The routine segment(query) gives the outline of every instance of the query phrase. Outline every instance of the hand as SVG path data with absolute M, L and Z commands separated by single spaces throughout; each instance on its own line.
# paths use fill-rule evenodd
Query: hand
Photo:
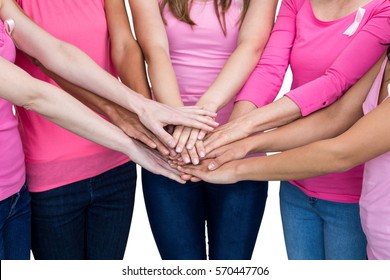
M 197 182 L 201 180 L 211 183 L 218 184 L 229 184 L 236 183 L 238 180 L 234 177 L 234 172 L 236 164 L 236 161 L 230 162 L 222 166 L 216 170 L 212 171 L 209 170 L 208 167 L 210 160 L 204 160 L 198 165 L 193 165 L 177 166 L 177 169 L 183 173 L 181 177 L 184 180 L 190 180 L 193 182 Z
M 248 122 L 243 118 L 240 118 L 233 120 L 218 128 L 208 135 L 204 141 L 205 150 L 206 154 L 207 154 L 219 147 L 223 146 L 247 137 L 252 133 L 249 128 L 247 124 Z
M 156 150 L 152 150 L 147 147 L 140 142 L 136 141 L 132 141 L 134 145 L 131 148 L 130 146 L 131 152 L 128 153 L 131 159 L 138 164 L 149 171 L 155 174 L 162 175 L 183 184 L 187 181 L 180 178 L 181 173 L 178 170 L 173 168 L 167 163 L 167 159 L 160 155 Z
M 176 145 L 175 139 L 163 128 L 168 125 L 182 125 L 188 127 L 198 128 L 207 131 L 212 131 L 219 124 L 213 120 L 216 114 L 197 107 L 186 107 L 176 108 L 145 99 L 147 103 L 146 109 L 139 116 L 142 123 L 147 127 L 167 146 L 173 149 Z
M 181 126 L 177 126 L 174 132 L 173 136 L 176 142 L 177 142 L 175 151 L 178 153 L 181 153 L 181 157 L 184 163 L 188 163 L 192 162 L 194 164 L 198 164 L 201 158 L 205 157 L 205 152 L 203 142 L 195 139 L 194 144 L 188 145 L 184 145 L 187 141 L 188 137 L 192 137 L 194 131 L 196 134 L 195 138 L 200 130 Z
M 237 141 L 233 143 L 220 147 L 207 154 L 206 158 L 211 159 L 208 164 L 208 166 L 207 166 L 209 170 L 214 170 L 218 168 L 224 164 L 231 161 L 244 158 L 249 152 L 248 145 L 245 144 L 243 140 L 241 141 Z
M 122 107 L 117 105 L 118 106 L 112 106 L 110 112 L 109 117 L 112 123 L 120 128 L 129 136 L 135 139 L 140 141 L 149 147 L 153 149 L 157 149 L 161 154 L 166 155 L 170 155 L 170 150 L 156 137 L 142 124 L 136 114 L 127 110 Z

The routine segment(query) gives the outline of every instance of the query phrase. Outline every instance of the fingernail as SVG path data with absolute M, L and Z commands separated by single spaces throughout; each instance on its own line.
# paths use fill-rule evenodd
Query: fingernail
M 192 149 L 192 145 L 190 144 L 188 144 L 187 147 L 187 149 L 190 149 L 188 150 Z
M 177 147 L 176 150 L 177 153 L 181 153 L 182 150 L 181 147 Z
M 175 141 L 176 140 L 171 140 L 168 142 L 168 146 L 172 148 L 174 148 L 176 144 Z
M 205 155 L 205 153 L 203 152 L 201 152 L 199 153 L 200 157 L 204 157 Z
M 194 163 L 195 165 L 199 164 L 199 160 L 198 159 L 194 159 Z
M 215 169 L 215 164 L 214 163 L 210 163 L 208 166 L 208 169 L 211 170 Z

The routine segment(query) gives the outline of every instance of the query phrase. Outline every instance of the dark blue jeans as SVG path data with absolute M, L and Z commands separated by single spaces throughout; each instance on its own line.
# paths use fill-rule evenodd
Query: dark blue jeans
M 24 185 L 19 192 L 11 196 L 4 200 L 0 201 L 0 260 L 26 260 L 30 259 L 31 222 L 30 197 L 26 185 Z
M 128 237 L 133 211 L 136 181 L 136 167 L 134 163 L 129 162 L 97 176 L 47 191 L 35 193 L 31 193 L 32 219 L 32 249 L 35 259 L 123 259 Z
M 230 185 L 218 185 L 201 182 L 196 183 L 188 182 L 183 185 L 164 177 L 153 174 L 143 169 L 142 178 L 145 203 L 152 231 L 162 259 L 174 259 L 191 260 L 207 259 L 207 250 L 209 259 L 238 260 L 251 258 L 264 211 L 267 196 L 268 182 L 259 182 L 245 181 Z M 208 243 L 208 248 L 206 248 L 205 225 L 207 223 Z

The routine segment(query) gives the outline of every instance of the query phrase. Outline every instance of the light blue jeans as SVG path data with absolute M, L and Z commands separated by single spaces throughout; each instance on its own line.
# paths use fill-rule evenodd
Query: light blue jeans
M 287 253 L 289 260 L 327 260 L 346 259 L 350 260 L 357 259 L 367 259 L 366 252 L 366 239 L 361 226 L 358 203 L 341 203 L 318 199 L 305 195 L 299 188 L 288 182 L 282 181 L 280 188 L 280 205 L 283 228 Z

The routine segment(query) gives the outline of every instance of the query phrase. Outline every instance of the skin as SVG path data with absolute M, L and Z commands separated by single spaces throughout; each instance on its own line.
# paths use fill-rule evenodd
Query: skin
M 46 68 L 68 80 L 72 83 L 106 97 L 110 97 L 114 101 L 121 102 L 136 113 L 143 114 L 141 121 L 150 126 L 153 121 L 153 131 L 164 130 L 162 137 L 167 134 L 163 128 L 170 123 L 169 119 L 175 116 L 179 121 L 180 125 L 182 121 L 190 123 L 194 121 L 201 126 L 211 127 L 205 124 L 209 117 L 202 116 L 203 110 L 196 108 L 184 109 L 188 112 L 168 107 L 146 99 L 140 95 L 130 90 L 116 79 L 103 70 L 86 55 L 78 49 L 53 37 L 38 26 L 25 15 L 13 0 L 0 0 L 0 20 L 13 19 L 15 26 L 12 32 L 12 38 L 19 49 L 25 52 L 30 56 L 35 58 Z M 1 58 L 1 87 L 0 91 L 1 97 L 15 104 L 37 112 L 52 121 L 64 127 L 81 136 L 105 146 L 127 154 L 136 162 L 155 173 L 164 175 L 178 181 L 183 182 L 175 171 L 166 164 L 166 162 L 138 143 L 131 140 L 118 128 L 107 122 L 59 89 L 46 83 L 34 79 L 13 64 Z M 154 113 L 158 110 L 159 114 Z
M 241 27 L 238 40 L 238 46 L 232 54 L 216 79 L 199 100 L 196 105 L 213 112 L 217 112 L 221 108 L 239 91 L 255 66 L 264 48 L 273 24 L 277 1 L 251 1 L 249 8 Z M 158 101 L 172 106 L 179 107 L 183 105 L 174 71 L 170 61 L 168 40 L 165 31 L 164 24 L 159 11 L 158 0 L 128 0 L 133 14 L 135 30 L 146 59 L 150 78 L 154 93 Z M 206 132 L 186 126 L 178 126 L 174 131 L 173 136 L 176 142 L 176 152 L 181 154 L 183 161 L 187 163 L 191 162 L 195 164 L 199 163 L 199 159 L 205 156 L 202 140 Z
M 390 68 L 387 64 L 378 102 L 379 106 L 363 118 L 362 105 L 378 72 L 383 59 L 381 59 L 372 69 L 339 100 L 331 106 L 312 115 L 276 130 L 248 138 L 226 146 L 215 151 L 216 158 L 204 161 L 200 166 L 188 166 L 178 167 L 180 171 L 187 173 L 181 178 L 196 181 L 200 179 L 214 183 L 232 183 L 242 180 L 295 180 L 309 178 L 334 172 L 342 172 L 378 156 L 390 150 L 389 131 L 390 126 L 386 120 L 390 117 L 390 100 L 385 98 L 389 95 L 388 84 L 390 77 Z M 237 160 L 252 152 L 277 151 L 291 149 L 285 152 L 265 157 L 259 157 Z M 283 139 L 291 139 L 291 141 L 283 141 Z M 318 142 L 305 145 L 314 141 Z M 247 149 L 242 147 L 248 145 Z M 327 139 L 320 141 L 316 140 Z
M 70 82 L 86 89 L 112 101 L 137 114 L 140 118 L 141 122 L 157 136 L 167 146 L 174 145 L 174 139 L 163 128 L 169 124 L 180 125 L 184 124 L 200 128 L 204 127 L 207 130 L 212 130 L 217 124 L 209 119 L 210 114 L 205 111 L 198 108 L 190 108 L 178 109 L 163 105 L 147 99 L 131 90 L 112 76 L 99 67 L 92 59 L 78 49 L 71 45 L 60 41 L 47 33 L 26 17 L 17 5 L 12 1 L 6 1 L 2 1 L 1 18 L 4 19 L 12 18 L 15 22 L 15 28 L 12 35 L 19 48 L 38 60 L 42 64 L 50 71 L 56 73 L 61 73 L 61 77 Z M 49 58 L 44 55 L 48 48 L 55 51 L 56 55 Z M 34 40 L 32 34 L 41 40 L 41 44 L 34 44 Z
M 274 102 L 262 107 L 258 108 L 252 103 L 247 101 L 240 101 L 236 103 L 237 110 L 246 113 L 224 125 L 215 130 L 204 142 L 205 152 L 208 153 L 219 147 L 236 141 L 245 138 L 254 133 L 264 131 L 285 125 L 302 117 L 299 107 L 290 99 L 284 96 Z M 317 18 L 323 21 L 327 21 L 336 20 L 345 16 L 355 11 L 360 7 L 370 2 L 370 0 L 349 1 L 345 0 L 340 1 L 334 0 L 311 0 L 312 7 Z

